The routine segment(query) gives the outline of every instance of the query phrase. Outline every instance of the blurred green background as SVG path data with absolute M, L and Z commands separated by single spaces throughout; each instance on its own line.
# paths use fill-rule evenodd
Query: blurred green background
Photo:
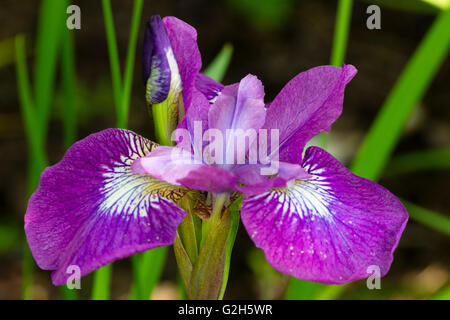
M 136 9 L 134 1 L 111 0 L 119 62 L 123 77 L 123 103 L 128 107 L 128 128 L 150 139 L 154 139 L 154 128 L 146 108 L 141 66 L 142 39 L 146 20 L 155 14 L 175 16 L 196 27 L 204 67 L 209 65 L 226 44 L 222 58 L 209 70 L 228 84 L 237 82 L 248 73 L 256 74 L 265 85 L 266 101 L 271 101 L 284 85 L 298 73 L 315 66 L 340 62 L 339 54 L 345 54 L 345 62 L 356 66 L 359 72 L 346 91 L 343 115 L 334 125 L 328 139 L 315 139 L 314 144 L 326 144 L 329 151 L 359 174 L 376 180 L 399 197 L 409 201 L 408 209 L 412 215 L 396 252 L 391 271 L 381 281 L 382 290 L 368 290 L 363 280 L 344 287 L 315 284 L 292 280 L 274 270 L 266 263 L 262 252 L 256 249 L 241 225 L 233 252 L 226 299 L 334 298 L 339 299 L 412 299 L 449 298 L 450 272 L 450 170 L 450 61 L 446 57 L 450 40 L 450 4 L 446 1 L 353 1 L 339 1 L 342 13 L 336 25 L 338 1 L 322 0 L 229 0 L 223 1 L 189 0 L 143 1 L 142 12 Z M 104 15 L 106 1 L 79 0 L 70 2 L 81 7 L 81 30 L 66 31 L 65 24 L 67 3 L 63 1 L 26 1 L 0 0 L 0 299 L 57 299 L 70 296 L 51 285 L 50 274 L 25 261 L 23 219 L 29 194 L 33 189 L 43 166 L 58 162 L 72 142 L 94 132 L 117 125 L 118 86 L 111 73 L 112 49 L 108 46 Z M 161 279 L 151 292 L 154 299 L 179 297 L 174 257 L 171 248 L 162 269 Z M 129 258 L 115 263 L 112 275 L 110 298 L 127 300 L 134 277 Z M 368 30 L 366 8 L 371 3 L 381 4 L 381 30 Z M 136 52 L 130 51 L 130 24 L 134 13 L 138 12 Z M 94 275 L 82 278 L 82 289 L 77 292 L 78 298 L 90 298 Z M 335 36 L 336 27 L 344 32 Z M 349 25 L 347 43 L 346 21 Z

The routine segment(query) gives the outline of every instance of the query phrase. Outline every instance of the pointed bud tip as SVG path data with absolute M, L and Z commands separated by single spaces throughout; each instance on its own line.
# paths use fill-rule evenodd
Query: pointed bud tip
M 167 55 L 167 54 L 171 49 L 170 40 L 161 18 L 159 15 L 154 15 L 147 21 L 143 50 L 143 70 L 144 82 L 146 85 L 146 98 L 149 104 L 154 104 L 159 103 L 165 100 L 169 94 L 171 79 L 171 70 Z

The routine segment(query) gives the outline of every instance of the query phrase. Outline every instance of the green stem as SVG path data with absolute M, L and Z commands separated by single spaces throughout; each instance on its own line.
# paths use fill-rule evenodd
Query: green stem
M 121 110 L 122 100 L 122 90 L 121 77 L 119 57 L 117 46 L 113 16 L 110 0 L 102 0 L 102 4 L 103 10 L 105 27 L 108 50 L 109 56 L 114 99 L 114 103 L 116 108 L 117 123 L 117 127 L 124 128 L 126 124 L 126 119 L 123 118 L 124 114 Z
M 224 193 L 223 194 L 213 195 L 213 207 L 211 215 L 209 219 L 202 222 L 202 237 L 201 246 L 203 242 L 207 237 L 213 227 L 220 221 L 223 208 L 225 203 L 228 199 L 230 194 Z
M 122 116 L 121 117 L 124 121 L 123 125 L 124 129 L 127 126 L 128 114 L 133 76 L 134 65 L 136 48 L 137 39 L 142 11 L 143 5 L 143 0 L 136 0 L 134 4 L 130 33 L 126 61 L 125 65 L 124 82 L 122 98 L 121 109 Z
M 140 256 L 137 254 L 135 254 L 131 257 L 133 270 L 133 274 L 134 280 L 133 278 L 134 290 L 134 294 L 132 298 L 137 300 L 141 300 L 145 299 L 145 294 L 144 294 L 142 286 L 143 282 L 143 276 L 142 274 L 143 270 L 141 270 Z
M 170 129 L 168 125 L 169 122 L 167 120 L 169 116 L 168 113 L 167 106 L 164 102 L 159 104 L 155 104 L 151 106 L 153 117 L 153 121 L 158 142 L 163 145 L 169 146 L 174 144 L 171 140 L 171 134 Z

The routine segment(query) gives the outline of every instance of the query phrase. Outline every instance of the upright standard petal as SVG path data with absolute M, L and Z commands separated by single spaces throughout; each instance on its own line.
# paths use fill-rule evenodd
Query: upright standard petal
M 201 57 L 197 43 L 197 33 L 194 27 L 174 17 L 166 17 L 162 19 L 169 36 L 171 45 L 179 70 L 183 88 L 183 92 L 182 93 L 185 111 L 187 112 L 192 102 L 192 91 L 195 86 L 195 80 L 201 68 Z
M 312 177 L 306 180 L 298 180 L 292 187 L 276 190 L 244 199 L 241 211 L 242 220 L 250 236 L 257 246 L 264 250 L 268 262 L 278 270 L 304 280 L 340 284 L 368 277 L 373 271 L 367 267 L 374 266 L 379 267 L 382 277 L 388 272 L 393 259 L 393 253 L 408 220 L 408 214 L 400 201 L 387 190 L 374 182 L 354 175 L 324 150 L 311 146 L 307 151 L 302 165 Z
M 25 230 L 28 242 L 36 262 L 42 269 L 55 270 L 52 276 L 54 285 L 63 285 L 70 274 L 66 273 L 68 266 L 74 265 L 79 267 L 82 276 L 117 259 L 157 247 L 172 244 L 175 238 L 177 227 L 184 218 L 185 212 L 175 204 L 186 192 L 185 188 L 172 186 L 146 175 L 134 175 L 130 167 L 133 161 L 148 154 L 155 147 L 153 143 L 130 131 L 117 129 L 109 129 L 89 136 L 73 145 L 58 164 L 48 168 L 43 172 L 38 189 L 30 199 L 25 217 Z
M 225 162 L 229 168 L 238 163 L 240 159 L 245 159 L 250 146 L 256 141 L 258 135 L 258 131 L 264 123 L 265 119 L 264 88 L 260 80 L 255 76 L 249 74 L 245 77 L 237 84 L 226 86 L 217 99 L 210 107 L 208 115 L 208 128 L 219 130 L 222 134 L 223 140 L 223 153 L 227 158 Z
M 358 71 L 351 65 L 343 65 L 342 68 L 331 66 L 320 66 L 299 74 L 288 83 L 281 91 L 270 105 L 267 111 L 265 123 L 263 127 L 267 129 L 280 129 L 279 156 L 279 160 L 294 163 L 300 163 L 305 144 L 314 136 L 322 131 L 328 132 L 331 125 L 341 114 L 345 87 Z

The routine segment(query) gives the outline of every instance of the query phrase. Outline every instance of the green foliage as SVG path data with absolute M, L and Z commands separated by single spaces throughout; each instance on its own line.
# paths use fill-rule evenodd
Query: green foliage
M 229 66 L 232 57 L 233 51 L 233 45 L 227 42 L 219 53 L 209 65 L 204 72 L 204 74 L 217 81 L 220 82 L 222 81 Z
M 425 13 L 437 13 L 442 10 L 450 9 L 450 0 L 363 0 L 369 4 L 374 4 L 382 6 L 382 7 L 414 12 Z
M 383 105 L 372 126 L 365 138 L 352 166 L 353 172 L 368 179 L 377 180 L 380 176 L 392 152 L 400 138 L 407 121 L 412 112 L 422 98 L 447 54 L 450 42 L 450 10 L 442 12 L 438 17 L 415 52 Z
M 411 203 L 403 199 L 402 202 L 406 208 L 411 218 L 433 229 L 444 233 L 450 236 L 450 218 L 443 215 L 421 207 Z
M 15 55 L 18 91 L 21 108 L 24 119 L 26 135 L 28 143 L 29 155 L 28 193 L 31 194 L 37 187 L 40 175 L 47 164 L 46 149 L 46 138 L 51 104 L 54 92 L 57 61 L 62 40 L 62 33 L 65 29 L 65 10 L 68 2 L 64 0 L 43 0 L 41 7 L 37 33 L 34 79 L 34 88 L 29 83 L 26 59 L 25 39 L 22 34 L 15 37 Z M 31 299 L 34 262 L 26 243 L 24 249 L 22 295 L 24 299 Z
M 441 150 L 431 150 L 417 151 L 399 155 L 392 158 L 383 173 L 384 177 L 404 174 L 427 170 L 450 169 L 450 149 L 443 149 Z

